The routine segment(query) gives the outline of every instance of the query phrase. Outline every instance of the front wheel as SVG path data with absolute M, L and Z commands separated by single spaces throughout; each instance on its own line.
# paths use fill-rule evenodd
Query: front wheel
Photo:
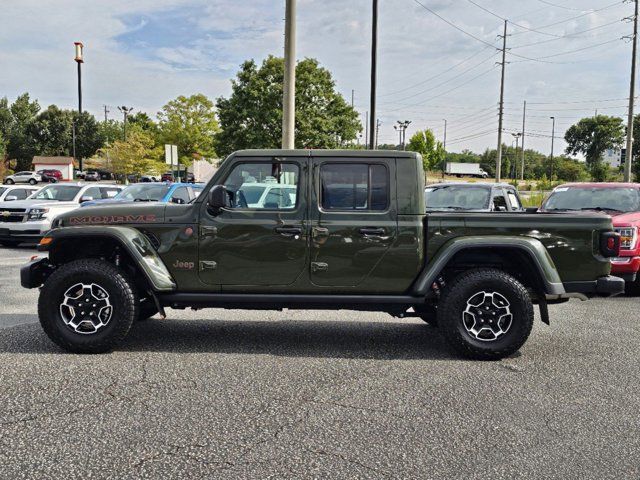
M 60 267 L 47 279 L 41 290 L 38 303 L 38 311 L 40 322 L 45 332 L 53 342 L 66 350 L 76 353 L 99 353 L 110 351 L 124 339 L 138 313 L 138 297 L 131 281 L 115 266 L 102 260 L 92 259 L 75 260 Z
M 497 360 L 508 356 L 519 350 L 529 337 L 533 325 L 534 313 L 531 298 L 525 287 L 515 278 L 500 270 L 488 269 L 480 269 L 463 273 L 447 286 L 438 305 L 438 324 L 448 344 L 457 352 L 467 357 L 485 360 Z
M 10 179 L 6 179 L 3 184 L 12 185 L 15 183 L 14 180 Z
M 36 185 L 38 183 L 37 180 L 33 179 L 31 179 L 27 182 L 31 185 Z

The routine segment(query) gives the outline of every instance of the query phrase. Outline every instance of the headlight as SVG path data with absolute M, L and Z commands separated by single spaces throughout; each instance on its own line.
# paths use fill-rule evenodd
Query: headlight
M 615 231 L 621 235 L 620 244 L 620 249 L 631 250 L 635 248 L 637 239 L 637 227 L 623 227 L 621 228 L 615 228 Z
M 46 213 L 50 210 L 47 208 L 34 208 L 29 210 L 28 215 L 28 221 L 31 221 L 40 220 L 46 217 Z

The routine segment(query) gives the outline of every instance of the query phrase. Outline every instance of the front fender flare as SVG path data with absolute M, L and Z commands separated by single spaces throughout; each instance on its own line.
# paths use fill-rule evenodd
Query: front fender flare
M 159 292 L 168 292 L 176 289 L 176 284 L 167 268 L 145 235 L 135 228 L 123 226 L 102 226 L 63 227 L 49 231 L 44 237 L 53 239 L 46 246 L 46 250 L 51 251 L 57 243 L 66 239 L 91 238 L 108 238 L 114 240 L 128 253 L 147 279 L 152 289 Z
M 454 238 L 443 245 L 435 254 L 432 259 L 428 259 L 427 264 L 414 283 L 412 290 L 412 294 L 423 296 L 427 294 L 430 287 L 444 269 L 448 263 L 456 254 L 465 250 L 476 249 L 498 250 L 503 249 L 515 249 L 524 253 L 530 258 L 540 277 L 545 294 L 552 295 L 562 295 L 566 293 L 564 287 L 554 263 L 543 244 L 537 239 L 528 237 L 510 236 L 472 236 Z

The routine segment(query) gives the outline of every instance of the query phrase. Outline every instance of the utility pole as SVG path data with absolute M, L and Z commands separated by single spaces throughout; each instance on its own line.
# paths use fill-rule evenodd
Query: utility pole
M 552 128 L 551 147 L 550 168 L 550 176 L 549 180 L 552 181 L 553 179 L 553 171 L 554 153 L 554 149 L 555 127 L 555 117 L 553 116 L 549 118 L 552 119 Z
M 402 149 L 402 141 L 403 143 L 402 136 L 402 127 L 398 125 L 394 125 L 394 129 L 398 132 L 399 136 L 399 138 L 398 149 Z M 398 121 L 399 124 L 402 122 Z
M 381 123 L 379 119 L 376 119 L 375 132 L 375 137 L 373 145 L 373 150 L 377 149 L 378 143 L 379 129 L 381 125 Z
M 507 26 L 508 22 L 509 21 L 505 20 L 504 23 L 504 33 L 503 38 L 502 58 L 501 67 L 502 65 L 500 95 L 499 114 L 498 138 L 496 168 L 496 182 L 500 182 L 501 178 L 502 148 L 502 135 L 503 125 L 504 103 L 504 87 L 505 79 L 506 57 Z
M 365 150 L 369 149 L 371 144 L 369 142 L 369 113 L 367 110 L 366 114 L 365 127 Z
M 638 0 L 634 0 L 635 7 L 633 20 L 634 24 L 632 43 L 632 63 L 631 70 L 630 91 L 628 113 L 627 139 L 626 146 L 626 155 L 624 171 L 624 182 L 630 182 L 631 180 L 632 162 L 633 158 L 632 152 L 633 144 L 633 129 L 635 94 L 636 61 L 637 51 L 638 17 Z
M 526 101 L 524 101 L 523 112 L 522 136 L 521 149 L 522 149 L 521 166 L 521 180 L 524 180 L 525 160 L 525 137 L 526 115 Z
M 352 110 L 354 107 L 354 101 L 355 95 L 355 91 L 353 88 L 351 91 L 351 104 Z
M 445 157 L 443 158 L 442 167 L 442 178 L 444 181 L 446 166 L 446 150 L 447 130 L 447 119 L 443 119 L 444 121 L 444 129 L 443 148 Z
M 285 26 L 284 67 L 283 104 L 282 143 L 282 149 L 291 149 L 295 148 L 295 76 L 296 62 L 295 57 L 296 53 L 296 0 L 286 0 Z
M 108 114 L 110 111 L 108 107 L 108 105 L 103 105 L 104 113 L 104 120 L 105 124 L 107 123 L 108 119 Z
M 376 116 L 376 91 L 377 47 L 377 34 L 378 12 L 378 0 L 372 0 L 372 33 L 371 56 L 371 78 L 370 101 L 370 144 L 372 149 L 377 149 L 377 138 L 378 120 Z
M 77 64 L 77 72 L 78 94 L 78 120 L 80 120 L 82 112 L 82 98 L 81 75 L 81 66 L 84 62 L 83 57 L 83 44 L 80 42 L 74 42 L 75 52 L 75 60 Z M 79 157 L 79 168 L 82 172 L 83 168 L 83 159 Z M 74 159 L 75 157 L 75 123 L 74 125 Z
M 512 135 L 515 139 L 516 147 L 515 146 L 514 163 L 514 167 L 513 172 L 514 174 L 512 178 L 517 179 L 518 175 L 517 174 L 517 164 L 518 152 L 519 140 L 522 135 L 523 134 L 519 132 L 517 133 L 512 133 Z

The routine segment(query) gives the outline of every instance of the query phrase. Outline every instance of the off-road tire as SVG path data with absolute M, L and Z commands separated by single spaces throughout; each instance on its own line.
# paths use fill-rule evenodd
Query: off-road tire
M 125 338 L 134 320 L 138 315 L 138 296 L 133 284 L 122 271 L 110 263 L 96 259 L 82 259 L 65 264 L 53 272 L 41 289 L 38 304 L 39 320 L 45 332 L 54 343 L 66 350 L 75 353 L 101 353 L 110 351 Z M 113 310 L 110 319 L 106 325 L 94 333 L 88 334 L 77 333 L 64 323 L 60 306 L 68 289 L 78 283 L 98 284 L 108 294 Z
M 529 337 L 533 324 L 534 314 L 533 305 L 529 294 L 524 286 L 515 278 L 502 271 L 493 269 L 476 269 L 464 273 L 455 278 L 444 290 L 438 305 L 438 325 L 447 343 L 458 353 L 466 357 L 482 360 L 497 360 L 508 356 L 519 350 Z M 512 317 L 510 328 L 498 338 L 490 341 L 484 341 L 476 338 L 466 329 L 463 314 L 468 307 L 468 302 L 480 292 L 496 292 L 507 300 Z

